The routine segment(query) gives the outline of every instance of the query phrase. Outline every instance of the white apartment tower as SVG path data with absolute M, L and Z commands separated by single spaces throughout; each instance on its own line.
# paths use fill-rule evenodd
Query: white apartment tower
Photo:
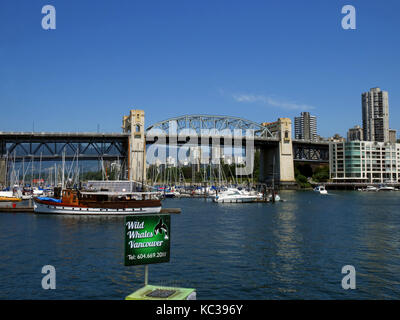
M 311 116 L 309 112 L 302 112 L 300 116 L 301 117 L 295 117 L 295 139 L 312 140 L 317 140 L 317 120 L 316 116 Z
M 362 110 L 363 130 L 364 140 L 366 141 L 389 142 L 389 116 L 388 91 L 383 91 L 377 87 L 375 88 L 371 88 L 369 92 L 362 93 Z

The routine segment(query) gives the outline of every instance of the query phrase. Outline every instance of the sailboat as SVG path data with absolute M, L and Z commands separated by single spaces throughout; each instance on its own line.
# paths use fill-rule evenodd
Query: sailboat
M 18 202 L 22 201 L 22 195 L 21 191 L 19 187 L 16 183 L 18 180 L 19 172 L 18 175 L 15 169 L 15 152 L 14 154 L 14 158 L 11 164 L 10 181 L 10 187 L 2 191 L 0 191 L 0 202 Z
M 275 156 L 274 154 L 273 161 L 273 171 L 272 188 L 272 194 L 269 194 L 267 200 L 271 202 L 281 201 L 281 199 L 279 195 L 275 190 Z

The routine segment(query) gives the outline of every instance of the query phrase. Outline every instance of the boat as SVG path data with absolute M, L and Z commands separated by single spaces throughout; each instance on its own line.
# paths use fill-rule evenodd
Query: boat
M 164 196 L 167 198 L 173 198 L 178 197 L 180 196 L 180 192 L 176 191 L 177 190 L 173 187 L 170 189 L 168 189 L 164 190 Z
M 256 200 L 260 197 L 256 194 L 252 194 L 244 190 L 240 190 L 236 188 L 227 188 L 227 189 L 219 192 L 213 197 L 213 201 L 219 203 L 236 203 L 253 202 L 258 201 Z
M 21 196 L 22 200 L 29 200 L 33 198 L 33 197 L 32 193 L 24 192 L 23 191 Z
M 281 201 L 281 199 L 279 195 L 275 192 L 274 198 L 273 199 L 273 194 L 269 194 L 267 198 L 268 203 L 269 202 L 273 202 L 275 201 L 277 202 Z
M 214 187 L 197 187 L 192 193 L 192 195 L 203 195 L 212 196 L 216 194 L 216 191 Z
M 314 192 L 317 192 L 321 194 L 328 194 L 328 193 L 324 186 L 317 186 L 314 188 Z
M 22 201 L 22 198 L 20 196 L 16 196 L 13 191 L 0 191 L 0 202 L 18 202 Z
M 378 188 L 374 186 L 368 186 L 364 189 L 360 189 L 360 191 L 361 191 L 372 192 L 370 191 L 377 192 L 378 190 Z
M 44 190 L 43 189 L 38 187 L 34 187 L 32 193 L 33 197 L 43 196 L 42 195 L 44 194 Z
M 178 192 L 170 191 L 166 191 L 164 194 L 165 198 L 172 198 L 179 197 L 180 195 L 180 193 Z
M 385 185 L 380 185 L 378 189 L 378 191 L 394 191 L 397 190 L 393 187 Z
M 161 210 L 161 201 L 158 196 L 158 193 L 152 192 L 121 192 L 99 191 L 96 190 L 92 191 L 72 189 L 63 189 L 61 198 L 39 197 L 34 198 L 34 212 L 39 213 L 64 214 L 83 215 L 127 215 L 140 214 L 159 213 Z

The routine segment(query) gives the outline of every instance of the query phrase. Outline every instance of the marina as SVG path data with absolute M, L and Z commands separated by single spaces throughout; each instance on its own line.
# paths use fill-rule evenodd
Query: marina
M 227 315 L 250 319 L 251 304 L 240 300 L 261 300 L 256 317 L 272 314 L 266 300 L 400 300 L 400 106 L 398 39 L 400 2 L 392 0 L 382 3 L 370 0 L 349 4 L 332 1 L 305 2 L 293 1 L 120 1 L 115 6 L 103 0 L 43 3 L 3 0 L 1 6 L 2 31 L 0 92 L 0 300 L 132 300 L 123 304 L 132 317 L 152 317 L 156 315 L 190 318 Z M 173 300 L 207 300 L 181 307 L 167 304 Z M 279 313 L 299 310 L 277 304 Z M 373 35 L 379 35 L 379 43 L 370 43 Z M 313 305 L 306 315 L 316 312 Z
M 181 208 L 181 214 L 171 216 L 173 232 L 170 263 L 149 266 L 150 273 L 149 280 L 152 285 L 190 287 L 196 288 L 198 299 L 397 299 L 400 294 L 400 263 L 398 257 L 400 246 L 398 235 L 400 231 L 400 218 L 398 214 L 399 192 L 383 192 L 331 191 L 329 196 L 322 197 L 312 191 L 280 191 L 281 196 L 287 201 L 273 204 L 269 203 L 217 204 L 210 199 L 198 198 L 163 199 L 163 207 Z M 127 268 L 123 266 L 123 218 L 116 216 L 82 216 L 0 212 L 0 275 L 5 280 L 0 283 L 0 299 L 120 299 L 143 285 L 144 267 Z M 39 271 L 44 264 L 53 264 L 57 270 L 57 290 L 42 290 L 39 284 L 42 276 Z M 342 278 L 341 267 L 347 264 L 354 265 L 357 271 L 357 290 L 342 290 L 340 283 Z M 25 286 L 19 286 L 22 278 Z

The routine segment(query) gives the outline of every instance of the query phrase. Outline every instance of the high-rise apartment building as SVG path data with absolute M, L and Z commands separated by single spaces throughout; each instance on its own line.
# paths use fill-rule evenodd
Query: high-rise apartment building
M 397 130 L 393 129 L 389 129 L 389 142 L 392 143 L 396 143 L 397 141 Z
M 363 130 L 360 126 L 356 125 L 354 128 L 350 128 L 348 131 L 347 136 L 347 141 L 363 141 Z
M 383 91 L 377 87 L 375 88 L 371 88 L 369 92 L 362 93 L 362 108 L 363 130 L 364 140 L 368 141 L 389 142 L 389 116 L 388 91 Z
M 335 182 L 354 182 L 377 183 L 400 182 L 400 144 L 394 143 L 389 143 L 365 141 L 352 141 L 350 142 L 342 142 L 330 143 L 329 150 L 330 178 Z
M 317 140 L 317 120 L 316 116 L 311 116 L 309 112 L 302 112 L 300 116 L 301 117 L 295 117 L 294 126 L 295 124 L 295 139 L 312 140 Z

